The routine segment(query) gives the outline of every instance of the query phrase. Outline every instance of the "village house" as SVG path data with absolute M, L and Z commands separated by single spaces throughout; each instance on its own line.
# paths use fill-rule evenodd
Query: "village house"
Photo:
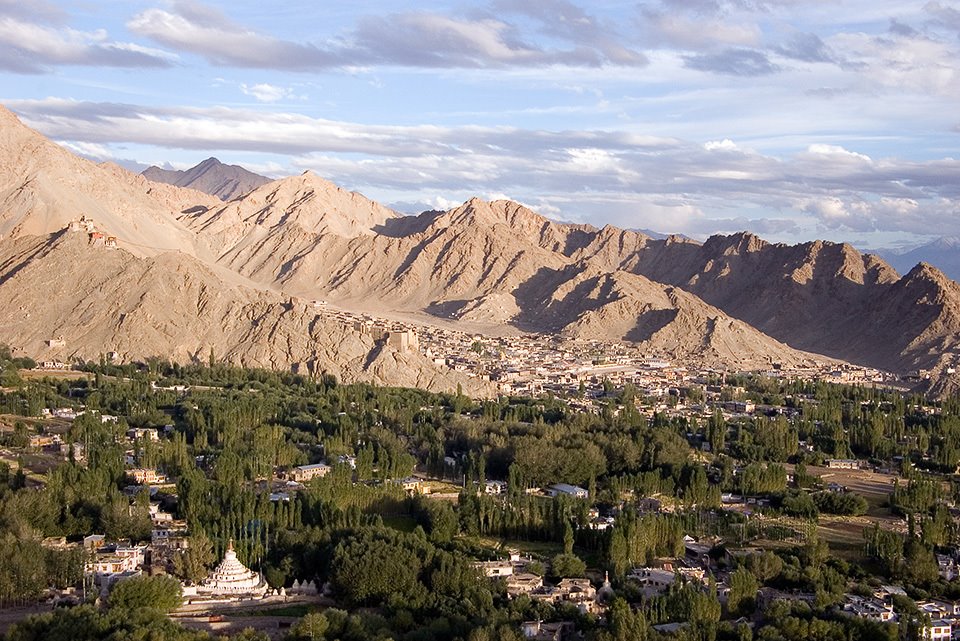
M 833 469 L 849 469 L 853 470 L 860 469 L 861 465 L 860 461 L 856 459 L 827 459 L 825 463 L 826 467 Z
M 506 587 L 508 596 L 515 597 L 524 594 L 528 595 L 543 587 L 543 580 L 540 576 L 529 573 L 514 573 L 508 577 Z
M 126 431 L 126 437 L 132 441 L 142 440 L 159 441 L 159 435 L 156 429 L 150 428 L 132 428 Z
M 526 639 L 533 641 L 564 641 L 574 637 L 576 633 L 576 629 L 573 622 L 567 621 L 545 623 L 539 620 L 535 621 L 529 621 L 521 623 L 521 631 Z
M 935 599 L 924 600 L 917 602 L 917 609 L 928 614 L 935 619 L 939 618 L 948 619 L 960 618 L 960 602 L 952 601 L 946 601 Z
M 84 410 L 78 411 L 72 408 L 56 408 L 51 410 L 52 416 L 65 420 L 72 421 L 83 414 L 84 414 Z
M 482 571 L 485 577 L 496 578 L 511 576 L 514 574 L 514 565 L 508 560 L 497 560 L 493 561 L 484 561 L 474 563 L 474 567 Z
M 506 493 L 507 487 L 507 482 L 496 480 L 487 480 L 484 485 L 484 493 L 488 495 L 501 495 Z
M 575 604 L 583 613 L 593 613 L 598 610 L 597 591 L 591 584 L 589 579 L 583 578 L 566 578 L 561 580 L 557 587 L 562 595 L 562 600 L 566 602 Z
M 145 485 L 162 484 L 167 482 L 167 476 L 153 468 L 131 468 L 126 471 L 127 476 L 131 478 L 136 483 L 140 485 Z
M 956 632 L 960 632 L 960 603 L 932 599 L 924 601 L 917 602 L 918 611 L 926 616 L 930 622 L 922 626 L 919 637 L 925 640 L 946 641 L 954 637 Z
M 555 604 L 563 602 L 576 606 L 580 612 L 586 614 L 599 612 L 603 607 L 597 597 L 597 591 L 591 584 L 589 579 L 583 578 L 564 578 L 557 586 L 541 585 L 529 592 L 525 592 L 532 600 Z M 508 581 L 508 595 L 510 584 Z
M 397 484 L 408 494 L 424 494 L 428 493 L 428 489 L 423 484 L 422 480 L 416 477 L 409 476 L 404 478 L 391 481 L 390 482 Z
M 146 546 L 140 545 L 135 546 L 116 544 L 104 544 L 102 535 L 93 535 L 84 539 L 84 544 L 86 548 L 88 539 L 99 544 L 92 548 L 95 552 L 84 561 L 84 574 L 105 593 L 120 579 L 140 575 L 146 558 Z
M 174 518 L 173 514 L 162 510 L 160 502 L 150 502 L 148 509 L 151 520 L 154 524 L 172 522 Z
M 842 609 L 842 612 L 851 616 L 865 618 L 884 623 L 896 621 L 897 617 L 893 610 L 893 606 L 871 597 L 863 597 L 856 595 L 848 594 Z
M 169 520 L 171 521 L 156 522 L 151 529 L 151 545 L 172 545 L 177 547 L 181 545 L 174 540 L 178 539 L 184 539 L 187 532 L 187 525 L 185 520 Z
M 922 625 L 919 636 L 919 638 L 925 641 L 950 641 L 952 638 L 953 625 L 950 620 L 940 619 L 931 620 L 929 624 Z
M 659 595 L 667 591 L 677 580 L 677 574 L 672 570 L 658 568 L 642 567 L 632 568 L 627 575 L 626 579 L 636 581 L 640 586 L 640 590 L 643 595 L 647 597 Z
M 355 470 L 357 465 L 357 460 L 355 456 L 349 455 L 341 455 L 337 457 L 337 463 L 342 465 L 346 465 Z
M 106 539 L 105 535 L 99 534 L 91 534 L 84 537 L 82 544 L 84 549 L 90 551 L 95 551 L 105 545 Z
M 288 472 L 289 479 L 298 483 L 305 483 L 315 478 L 323 478 L 332 470 L 331 466 L 323 462 L 314 464 L 298 466 Z
M 586 499 L 589 495 L 589 491 L 581 487 L 563 483 L 557 483 L 548 487 L 545 491 L 548 496 L 553 497 L 564 495 L 570 496 L 581 499 Z
M 941 554 L 937 554 L 936 557 L 938 565 L 938 575 L 949 582 L 957 578 L 960 578 L 960 569 L 954 556 Z
M 36 434 L 29 437 L 29 447 L 33 449 L 43 449 L 48 447 L 52 447 L 61 443 L 61 437 L 57 434 Z

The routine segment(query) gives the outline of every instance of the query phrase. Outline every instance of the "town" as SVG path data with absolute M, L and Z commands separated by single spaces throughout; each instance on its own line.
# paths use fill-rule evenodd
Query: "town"
M 602 395 L 606 386 L 634 385 L 640 394 L 650 397 L 666 397 L 669 391 L 693 382 L 702 384 L 706 380 L 722 380 L 727 371 L 686 358 L 679 361 L 666 354 L 652 354 L 639 346 L 620 342 L 569 340 L 561 336 L 520 333 L 510 336 L 491 336 L 432 325 L 395 320 L 339 309 L 324 301 L 315 300 L 308 303 L 319 316 L 333 320 L 400 351 L 418 350 L 437 365 L 495 385 L 498 394 L 527 396 L 551 393 L 565 397 L 575 395 L 594 397 Z M 840 384 L 858 384 L 907 389 L 924 377 L 925 372 L 919 371 L 903 377 L 871 368 L 812 359 L 802 367 L 789 367 L 773 361 L 756 373 L 775 379 L 818 380 Z
M 90 603 L 113 609 L 142 583 L 164 580 L 171 593 L 170 619 L 197 632 L 261 634 L 266 638 L 306 638 L 306 625 L 354 625 L 359 639 L 379 630 L 399 638 L 430 625 L 458 626 L 462 633 L 438 632 L 432 638 L 466 637 L 470 629 L 487 628 L 489 638 L 605 639 L 625 628 L 668 638 L 775 638 L 800 622 L 858 638 L 949 639 L 960 635 L 960 517 L 952 480 L 960 455 L 960 416 L 956 402 L 933 403 L 883 385 L 880 373 L 857 371 L 858 384 L 837 385 L 832 369 L 821 377 L 776 369 L 755 373 L 690 370 L 616 346 L 555 347 L 535 338 L 488 339 L 443 330 L 421 331 L 343 314 L 341 319 L 400 349 L 420 349 L 454 367 L 463 362 L 494 381 L 518 374 L 498 400 L 473 401 L 460 395 L 338 384 L 335 380 L 214 365 L 90 363 L 58 370 L 6 356 L 0 406 L 0 501 L 30 538 L 5 541 L 0 573 L 0 605 L 22 617 L 51 610 L 55 618 Z M 32 581 L 17 579 L 27 558 L 46 559 Z M 434 603 L 442 594 L 461 594 L 460 605 Z M 363 619 L 363 608 L 376 608 L 386 619 Z

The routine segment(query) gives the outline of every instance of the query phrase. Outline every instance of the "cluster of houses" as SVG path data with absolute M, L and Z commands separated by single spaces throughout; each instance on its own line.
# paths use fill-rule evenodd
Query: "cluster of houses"
M 127 542 L 109 542 L 102 534 L 93 534 L 84 538 L 81 545 L 84 552 L 84 589 L 105 596 L 118 581 L 146 573 L 153 574 L 168 572 L 172 570 L 175 555 L 183 553 L 189 545 L 185 522 L 175 520 L 171 514 L 163 512 L 156 504 L 151 503 L 151 515 L 153 526 L 150 543 L 133 545 Z M 245 566 L 238 558 L 231 540 L 221 561 L 199 584 L 183 584 L 183 595 L 186 602 L 206 602 L 267 597 L 271 592 L 263 576 Z M 279 589 L 276 593 L 282 596 L 290 594 L 311 596 L 320 593 L 313 581 L 296 581 L 290 590 Z M 70 547 L 63 537 L 45 540 L 44 545 L 62 549 Z
M 324 461 L 313 464 L 296 466 L 285 472 L 278 473 L 278 481 L 287 480 L 287 489 L 296 489 L 316 478 L 323 478 L 333 470 L 333 466 Z M 424 484 L 423 479 L 413 476 L 389 480 L 388 483 L 398 485 L 406 492 L 411 495 L 429 493 L 429 488 Z M 338 458 L 338 464 L 346 465 L 356 469 L 356 457 L 341 454 Z M 280 493 L 276 495 L 282 500 Z
M 533 561 L 513 552 L 508 559 L 475 563 L 485 576 L 503 581 L 508 595 L 512 598 L 524 595 L 533 600 L 556 604 L 565 603 L 573 604 L 583 613 L 602 614 L 613 593 L 607 576 L 599 590 L 586 578 L 565 578 L 555 585 L 546 584 L 542 576 L 528 571 L 527 566 Z M 710 574 L 717 576 L 716 591 L 719 602 L 726 603 L 730 592 L 728 582 L 730 574 L 712 567 L 706 552 L 710 547 L 709 543 L 697 541 L 688 536 L 685 540 L 686 555 L 678 559 L 662 559 L 649 566 L 631 568 L 626 577 L 644 598 L 652 598 L 665 593 L 678 584 L 693 585 L 704 591 L 710 589 Z M 947 641 L 960 639 L 960 602 L 930 599 L 916 602 L 920 616 L 915 622 L 919 628 L 919 638 L 929 641 Z M 847 616 L 863 618 L 882 623 L 895 623 L 899 620 L 893 605 L 893 597 L 906 597 L 905 591 L 898 586 L 883 585 L 871 595 L 847 594 L 839 608 L 840 613 Z M 522 625 L 526 638 L 541 641 L 572 638 L 575 630 L 572 622 L 545 623 L 531 620 Z M 756 594 L 758 608 L 762 610 L 775 601 L 804 602 L 812 606 L 816 603 L 816 594 L 762 587 Z M 664 631 L 683 626 L 683 622 L 663 625 Z
M 594 340 L 586 341 L 567 341 L 552 337 L 533 335 L 492 337 L 440 327 L 423 326 L 350 312 L 327 305 L 326 301 L 313 301 L 313 307 L 319 315 L 339 321 L 343 325 L 402 351 L 419 351 L 437 365 L 497 384 L 500 393 L 507 395 L 533 395 L 551 392 L 565 395 L 583 390 L 587 397 L 601 396 L 605 383 L 620 387 L 628 383 L 636 386 L 641 394 L 650 397 L 664 397 L 686 384 L 707 379 L 720 373 L 708 367 L 676 365 L 666 358 L 624 343 Z M 808 365 L 791 368 L 778 364 L 760 373 L 771 377 L 848 383 L 896 383 L 896 377 L 870 368 L 812 362 Z M 731 413 L 749 414 L 755 409 L 750 402 L 728 401 Z
M 505 581 L 507 594 L 512 598 L 522 595 L 526 595 L 533 600 L 553 604 L 565 603 L 574 605 L 583 613 L 597 614 L 603 611 L 612 594 L 612 588 L 607 577 L 599 590 L 593 587 L 589 578 L 564 578 L 556 585 L 545 584 L 542 576 L 526 571 L 533 559 L 521 557 L 518 552 L 512 552 L 507 560 L 475 562 L 475 566 L 486 576 L 493 579 L 501 579 Z
M 960 602 L 928 599 L 916 602 L 919 615 L 918 621 L 918 638 L 928 641 L 950 641 L 960 638 Z M 906 592 L 899 586 L 883 585 L 870 596 L 847 594 L 841 609 L 843 614 L 885 623 L 894 623 L 900 621 L 900 617 L 895 611 L 893 605 L 893 596 L 906 597 Z M 807 595 L 812 602 L 813 594 Z

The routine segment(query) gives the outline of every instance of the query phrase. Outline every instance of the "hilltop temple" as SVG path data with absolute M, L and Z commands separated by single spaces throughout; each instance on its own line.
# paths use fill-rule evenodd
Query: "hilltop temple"
M 243 565 L 238 559 L 231 540 L 225 553 L 223 560 L 197 588 L 197 594 L 208 596 L 253 596 L 262 597 L 266 592 L 268 587 L 266 582 L 262 576 Z

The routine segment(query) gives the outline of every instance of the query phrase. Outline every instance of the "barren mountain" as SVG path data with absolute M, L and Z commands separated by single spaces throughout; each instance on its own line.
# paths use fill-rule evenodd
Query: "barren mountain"
M 925 330 L 918 326 L 909 327 L 899 322 L 884 325 L 871 334 L 865 334 L 864 317 L 879 299 L 894 305 L 913 305 L 908 293 L 890 287 L 899 281 L 899 275 L 878 257 L 860 254 L 852 246 L 819 241 L 792 246 L 767 243 L 754 235 L 744 234 L 711 237 L 706 243 L 653 241 L 643 250 L 625 259 L 624 268 L 656 280 L 681 287 L 735 317 L 745 321 L 765 333 L 797 348 L 888 369 L 903 368 L 900 337 L 915 336 Z
M 0 106 L 0 235 L 6 238 L 54 233 L 64 228 L 72 221 L 84 217 L 96 221 L 97 229 L 117 238 L 118 243 L 136 255 L 149 255 L 164 251 L 182 251 L 194 254 L 202 251 L 197 245 L 197 236 L 175 220 L 176 208 L 184 204 L 184 198 L 166 193 L 152 193 L 137 183 L 138 177 L 114 165 L 98 165 L 78 157 L 21 124 L 11 112 Z M 192 191 L 196 198 L 189 197 L 195 206 L 210 198 Z
M 884 309 L 912 309 L 920 305 L 917 290 L 878 257 L 861 254 L 847 244 L 816 242 L 792 246 L 770 244 L 750 234 L 713 237 L 703 244 L 681 237 L 654 239 L 639 232 L 556 223 L 510 201 L 484 202 L 475 198 L 448 212 L 427 212 L 416 217 L 382 219 L 381 224 L 370 224 L 376 204 L 350 193 L 349 207 L 331 200 L 347 193 L 328 192 L 327 216 L 312 215 L 324 223 L 312 226 L 273 219 L 254 225 L 232 213 L 242 208 L 242 200 L 184 222 L 201 235 L 216 234 L 212 243 L 225 248 L 221 263 L 263 284 L 270 284 L 299 295 L 329 298 L 347 307 L 431 312 L 438 318 L 513 325 L 526 330 L 560 332 L 570 336 L 632 340 L 681 354 L 711 354 L 735 361 L 803 360 L 808 354 L 783 351 L 790 348 L 898 371 L 934 366 L 940 359 L 934 352 L 950 340 L 952 318 L 939 321 L 914 314 L 885 314 Z M 950 288 L 938 284 L 946 301 L 957 295 Z M 338 216 L 351 213 L 360 217 L 350 226 Z M 882 318 L 874 328 L 865 318 Z M 274 198 L 272 208 L 284 208 Z
M 226 204 L 198 191 L 155 183 L 116 167 L 83 161 L 21 125 L 10 112 L 0 109 L 0 290 L 5 340 L 40 354 L 89 357 L 112 349 L 133 357 L 161 353 L 184 358 L 200 358 L 210 348 L 235 362 L 333 371 L 349 379 L 364 377 L 396 383 L 449 388 L 455 381 L 416 354 L 397 354 L 343 328 L 329 327 L 295 298 L 324 298 L 346 309 L 402 314 L 432 314 L 437 322 L 554 333 L 574 338 L 634 341 L 652 352 L 740 367 L 809 360 L 814 353 L 897 371 L 921 368 L 944 372 L 960 357 L 960 287 L 929 266 L 919 266 L 902 278 L 880 258 L 861 254 L 848 245 L 818 242 L 792 246 L 770 244 L 750 234 L 713 237 L 703 244 L 681 237 L 653 238 L 645 233 L 553 222 L 514 202 L 473 199 L 450 211 L 404 216 L 309 173 L 270 182 Z M 97 233 L 116 237 L 117 250 L 88 244 L 96 236 L 61 231 L 82 215 L 93 219 Z M 62 335 L 64 347 L 43 347 L 43 342 Z
M 45 359 L 94 360 L 106 352 L 117 351 L 125 360 L 159 356 L 183 362 L 206 360 L 211 349 L 217 358 L 244 365 L 312 372 L 329 372 L 346 381 L 371 380 L 382 384 L 413 385 L 435 390 L 455 390 L 459 382 L 467 392 L 485 396 L 490 390 L 483 384 L 453 372 L 439 370 L 418 353 L 401 353 L 373 341 L 342 323 L 323 319 L 307 306 L 265 291 L 225 284 L 215 273 L 194 258 L 176 252 L 138 258 L 121 249 L 110 249 L 90 242 L 87 233 L 65 231 L 49 236 L 24 237 L 0 243 L 0 321 L 4 340 L 17 350 Z
M 747 324 L 731 317 L 681 289 L 654 282 L 642 276 L 621 271 L 607 272 L 580 265 L 573 265 L 556 274 L 542 274 L 525 284 L 520 298 L 528 302 L 517 318 L 519 323 L 560 333 L 575 339 L 605 340 L 614 339 L 635 342 L 652 353 L 699 362 L 713 366 L 722 365 L 746 369 L 770 366 L 774 361 L 789 365 L 810 364 L 824 358 L 801 353 L 763 334 Z
M 249 171 L 237 165 L 228 165 L 221 162 L 216 158 L 211 157 L 187 170 L 170 170 L 152 166 L 143 171 L 141 175 L 152 181 L 197 190 L 226 201 L 243 196 L 271 181 L 271 179 Z

